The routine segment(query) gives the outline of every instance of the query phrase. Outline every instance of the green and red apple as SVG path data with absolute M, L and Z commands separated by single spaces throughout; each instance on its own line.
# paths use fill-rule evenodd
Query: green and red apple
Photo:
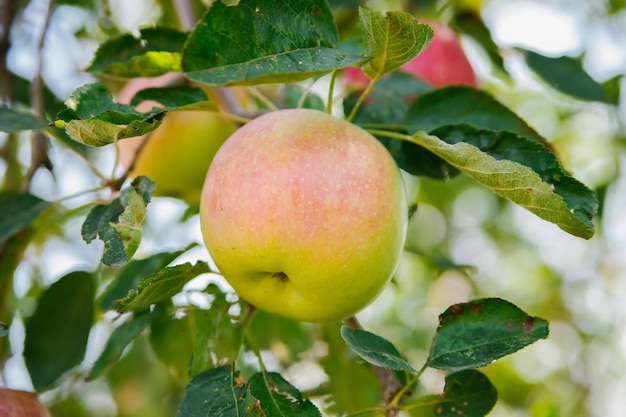
M 394 160 L 378 140 L 364 130 L 346 121 L 316 110 L 292 109 L 271 112 L 253 120 L 236 131 L 219 150 L 207 174 L 200 206 L 200 218 L 203 237 L 210 254 L 222 274 L 242 298 L 258 308 L 289 318 L 314 322 L 341 320 L 353 315 L 371 303 L 387 284 L 395 269 L 404 245 L 407 223 L 407 202 L 403 180 Z
M 31 392 L 6 388 L 0 388 L 0 416 L 5 417 L 50 417 L 50 414 L 47 408 L 39 401 L 37 396 Z

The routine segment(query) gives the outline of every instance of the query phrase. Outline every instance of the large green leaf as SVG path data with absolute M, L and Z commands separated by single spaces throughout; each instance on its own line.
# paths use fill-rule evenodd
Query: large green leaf
M 111 38 L 101 44 L 95 54 L 94 60 L 87 71 L 101 75 L 107 75 L 125 78 L 144 77 L 153 77 L 169 72 L 181 71 L 180 61 L 183 46 L 187 35 L 173 28 L 163 27 L 147 27 L 139 30 L 139 35 L 125 34 Z
M 148 310 L 152 304 L 168 300 L 174 295 L 180 292 L 186 283 L 197 276 L 212 271 L 206 262 L 199 261 L 194 265 L 187 263 L 165 268 L 157 272 L 144 277 L 139 284 L 137 290 L 131 290 L 126 298 L 118 301 L 117 308 L 119 312 L 128 312 L 133 311 L 138 312 Z
M 184 49 L 182 64 L 183 69 L 192 80 L 209 85 L 251 85 L 263 83 L 299 81 L 362 62 L 365 58 L 347 54 L 337 49 L 338 37 L 332 14 L 325 0 L 242 0 L 235 6 L 227 6 L 221 2 L 214 2 L 190 35 Z
M 350 329 L 350 327 L 344 325 L 341 329 L 341 335 L 352 350 L 365 360 L 370 363 L 381 368 L 405 371 L 414 374 L 418 373 L 409 363 L 402 359 L 400 354 L 396 347 L 389 341 L 379 336 L 365 330 L 359 329 Z
M 403 11 L 389 11 L 384 14 L 378 11 L 374 11 L 359 7 L 359 17 L 364 37 L 366 56 L 371 58 L 363 67 L 366 74 L 372 78 L 395 70 L 415 57 L 426 48 L 432 39 L 434 32 L 428 25 L 419 23 L 411 14 Z
M 428 365 L 435 368 L 457 371 L 485 366 L 504 356 L 511 354 L 540 339 L 548 338 L 548 323 L 541 318 L 529 316 L 520 309 L 508 301 L 496 298 L 485 298 L 457 304 L 450 307 L 440 316 L 440 324 L 432 344 L 428 361 Z
M 440 399 L 432 409 L 436 417 L 484 417 L 490 412 L 496 403 L 498 394 L 496 389 L 485 375 L 478 371 L 474 370 L 467 370 L 453 373 L 446 376 L 444 391 Z
M 203 372 L 195 377 L 186 388 L 179 406 L 177 417 L 206 417 L 210 416 L 221 417 L 246 417 L 250 415 L 246 410 L 246 385 L 242 378 L 231 367 L 219 367 Z
M 47 123 L 32 115 L 15 111 L 4 107 L 0 107 L 0 131 L 8 133 L 12 133 L 25 130 L 33 130 L 42 129 L 48 127 Z
M 293 416 L 302 417 L 321 417 L 321 413 L 313 403 L 308 399 L 304 399 L 300 391 L 294 387 L 279 374 L 274 372 L 257 373 L 252 376 L 249 381 L 248 386 L 250 392 L 258 402 L 258 406 L 262 411 L 264 416 L 289 417 Z
M 591 219 L 597 209 L 597 204 L 593 193 L 572 178 L 558 175 L 547 182 L 530 167 L 508 159 L 499 159 L 469 143 L 460 141 L 452 144 L 446 142 L 435 136 L 419 132 L 413 136 L 415 143 L 422 146 L 497 194 L 518 204 L 542 218 L 555 224 L 565 231 L 573 235 L 587 239 L 593 237 L 594 229 Z M 556 192 L 556 184 L 558 184 L 563 195 Z M 512 152 L 507 157 L 519 157 Z M 535 149 L 530 151 L 539 153 L 540 147 Z M 546 168 L 545 172 L 551 172 L 551 168 Z M 489 134 L 486 139 L 492 140 Z M 510 133 L 500 133 L 505 136 Z M 523 163 L 527 163 L 526 157 Z
M 64 276 L 50 286 L 41 297 L 34 313 L 26 322 L 26 332 L 24 344 L 24 359 L 35 389 L 41 391 L 52 387 L 64 373 L 80 363 L 85 355 L 89 333 L 94 319 L 94 304 L 93 300 L 95 289 L 94 278 L 89 272 L 77 271 Z
M 0 191 L 0 207 L 3 207 L 0 211 L 0 243 L 4 242 L 6 239 L 29 226 L 43 211 L 50 207 L 51 203 L 41 199 L 31 194 L 12 191 Z

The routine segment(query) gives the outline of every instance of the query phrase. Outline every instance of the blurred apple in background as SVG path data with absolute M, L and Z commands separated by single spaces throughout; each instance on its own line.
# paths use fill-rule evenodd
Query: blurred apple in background
M 30 392 L 5 388 L 0 388 L 0 417 L 50 417 L 50 414 L 46 407 L 40 402 L 35 394 Z
M 316 322 L 340 320 L 355 314 L 374 300 L 391 278 L 404 245 L 407 222 L 407 202 L 403 180 L 393 158 L 377 139 L 357 126 L 320 111 L 301 109 L 274 111 L 257 118 L 242 127 L 221 147 L 209 170 L 202 195 L 200 218 L 204 240 L 212 257 L 222 274 L 242 298 L 261 309 L 293 319 Z
M 401 66 L 399 70 L 412 74 L 426 83 L 436 87 L 442 87 L 450 85 L 464 85 L 478 88 L 480 83 L 460 43 L 458 34 L 452 29 L 436 21 L 425 20 L 420 22 L 431 26 L 434 32 L 434 36 L 428 47 L 412 60 Z M 344 82 L 349 89 L 362 90 L 369 84 L 370 80 L 360 68 L 349 67 L 344 70 L 343 77 Z

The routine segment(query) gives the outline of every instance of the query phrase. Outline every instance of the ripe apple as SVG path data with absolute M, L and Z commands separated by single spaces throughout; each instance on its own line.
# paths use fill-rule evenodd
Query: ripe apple
M 187 110 L 167 113 L 159 127 L 151 133 L 151 137 L 141 150 L 130 173 L 131 177 L 145 175 L 151 178 L 157 185 L 153 196 L 167 196 L 181 198 L 191 204 L 198 204 L 205 176 L 209 166 L 218 149 L 237 128 L 236 124 L 218 113 L 212 112 Z M 122 165 L 128 169 L 139 147 L 144 139 L 143 137 L 127 138 L 119 142 Z
M 434 34 L 432 41 L 418 56 L 401 66 L 400 70 L 414 75 L 423 81 L 435 87 L 442 87 L 450 85 L 465 85 L 478 88 L 480 83 L 459 41 L 457 32 L 437 21 L 422 21 L 432 27 Z M 344 70 L 343 77 L 345 84 L 350 88 L 361 90 L 371 81 L 360 68 L 349 67 Z
M 50 414 L 46 407 L 39 401 L 36 395 L 30 392 L 5 388 L 0 388 L 0 416 L 5 417 L 50 417 Z
M 200 220 L 204 240 L 212 258 L 222 274 L 242 298 L 258 308 L 293 319 L 315 322 L 341 320 L 354 314 L 366 306 L 381 292 L 393 273 L 404 245 L 407 222 L 407 202 L 403 180 L 394 160 L 378 140 L 357 126 L 319 111 L 304 109 L 289 109 L 268 113 L 246 124 L 230 137 L 218 152 L 207 174 L 200 205 Z

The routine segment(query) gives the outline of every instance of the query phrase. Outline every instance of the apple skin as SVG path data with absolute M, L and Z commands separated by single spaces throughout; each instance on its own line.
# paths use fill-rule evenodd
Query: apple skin
M 407 200 L 403 180 L 394 160 L 378 140 L 357 126 L 317 110 L 290 109 L 271 112 L 251 121 L 230 137 L 217 153 L 207 175 L 200 205 L 200 220 L 204 240 L 211 256 L 222 274 L 243 299 L 260 309 L 279 315 L 303 321 L 322 322 L 344 319 L 355 314 L 374 300 L 388 282 L 395 269 L 404 246 L 407 224 Z
M 439 22 L 426 20 L 422 22 L 430 25 L 434 32 L 433 40 L 419 55 L 403 65 L 399 70 L 412 74 L 426 83 L 438 88 L 451 85 L 464 85 L 479 88 L 480 83 L 459 41 L 457 32 Z M 364 89 L 371 80 L 360 68 L 349 67 L 344 70 L 343 77 L 345 84 L 350 88 L 360 90 Z
M 153 195 L 181 198 L 191 204 L 198 204 L 207 170 L 218 149 L 238 127 L 234 122 L 215 112 L 185 110 L 167 113 L 159 127 L 153 131 L 145 146 L 141 149 L 134 166 L 129 174 L 131 178 L 141 175 L 149 176 L 157 185 Z M 144 137 L 127 138 L 119 142 L 122 166 L 128 169 Z
M 5 388 L 0 388 L 0 416 L 5 417 L 50 417 L 50 414 L 46 407 L 40 402 L 35 394 L 30 392 Z

